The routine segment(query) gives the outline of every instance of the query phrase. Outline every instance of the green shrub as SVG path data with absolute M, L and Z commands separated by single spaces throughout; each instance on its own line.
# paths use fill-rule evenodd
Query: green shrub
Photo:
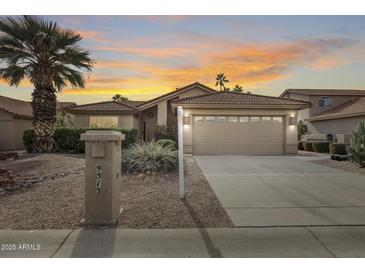
M 23 143 L 28 153 L 34 152 L 33 151 L 33 143 L 34 143 L 36 139 L 34 130 L 32 129 L 28 129 L 23 132 Z
M 353 135 L 349 146 L 348 149 L 351 156 L 351 160 L 356 163 L 361 167 L 365 167 L 365 120 L 364 120 L 362 121 L 361 121 L 357 129 L 353 131 Z
M 303 141 L 298 141 L 298 150 L 304 150 L 304 148 Z
M 313 149 L 315 152 L 322 153 L 329 153 L 330 151 L 329 146 L 330 142 L 328 141 L 321 141 L 317 142 L 313 142 Z
M 303 144 L 304 150 L 307 151 L 314 151 L 313 146 L 313 142 L 308 141 L 304 141 Z
M 128 169 L 131 171 L 143 172 L 150 171 L 167 171 L 172 170 L 177 168 L 178 164 L 178 155 L 177 150 L 173 150 L 170 146 L 165 147 L 161 145 L 154 141 L 146 143 L 147 142 L 141 142 L 131 145 L 129 149 L 128 162 Z
M 346 144 L 338 143 L 330 143 L 329 146 L 330 153 L 333 154 L 346 155 L 347 153 L 346 148 Z
M 175 126 L 157 126 L 156 129 L 155 134 L 155 138 L 156 140 L 165 139 L 169 139 L 174 141 L 177 142 L 177 127 Z
M 130 129 L 118 128 L 114 129 L 98 128 L 56 128 L 54 132 L 54 137 L 56 145 L 56 150 L 60 152 L 75 153 L 84 153 L 85 149 L 85 145 L 83 141 L 80 140 L 80 134 L 84 133 L 88 130 L 112 130 L 119 131 L 123 134 L 125 134 L 125 140 L 122 142 L 123 148 L 127 148 L 132 144 L 136 142 L 137 134 L 137 129 Z M 32 146 L 35 140 L 34 128 L 29 130 L 26 130 L 23 134 L 23 142 L 28 152 L 32 152 Z
M 156 143 L 164 147 L 169 147 L 176 150 L 177 149 L 177 145 L 175 141 L 168 139 L 158 139 L 160 140 L 156 141 Z

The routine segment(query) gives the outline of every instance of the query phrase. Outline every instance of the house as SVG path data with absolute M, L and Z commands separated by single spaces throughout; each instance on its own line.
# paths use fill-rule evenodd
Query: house
M 142 103 L 136 103 L 129 101 L 115 102 L 111 101 L 91 104 L 74 106 L 65 109 L 75 115 L 75 126 L 82 127 L 96 126 L 101 127 L 121 127 L 136 128 L 140 133 L 140 138 L 144 140 L 151 140 L 155 137 L 156 126 L 177 127 L 177 107 L 182 106 L 184 113 L 184 152 L 199 155 L 245 154 L 252 155 L 272 155 L 293 154 L 297 153 L 297 111 L 311 106 L 309 102 L 291 99 L 251 94 L 228 92 L 219 92 L 197 82 Z
M 358 125 L 360 121 L 365 119 L 365 90 L 351 90 L 329 89 L 287 89 L 282 93 L 280 97 L 307 101 L 311 102 L 312 107 L 298 111 L 298 120 L 301 120 L 307 127 L 307 134 L 330 134 L 335 137 L 338 134 L 350 135 L 352 132 Z
M 0 96 L 0 150 L 17 150 L 24 149 L 23 140 L 23 132 L 27 129 L 32 128 L 32 110 L 31 103 L 24 101 L 11 98 L 3 96 Z M 57 102 L 57 109 L 63 108 L 68 106 L 75 105 L 75 103 L 69 102 Z

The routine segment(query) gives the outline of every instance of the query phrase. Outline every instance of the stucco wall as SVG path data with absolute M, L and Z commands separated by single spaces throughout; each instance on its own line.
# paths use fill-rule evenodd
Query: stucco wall
M 13 115 L 6 112 L 0 111 L 0 150 L 17 150 L 24 149 L 23 141 L 22 136 L 23 138 L 23 132 L 27 129 L 32 128 L 32 120 L 28 119 L 22 119 L 13 117 Z
M 284 116 L 284 154 L 297 154 L 297 125 L 289 126 L 289 116 L 297 116 L 297 110 L 275 109 L 216 109 L 212 108 L 212 109 L 207 108 L 203 109 L 188 108 L 184 108 L 184 116 L 201 115 L 248 115 L 246 116 L 255 115 L 262 116 L 266 115 L 271 116 Z M 193 120 L 191 117 L 189 125 L 184 125 L 184 153 L 192 153 L 193 137 Z
M 335 134 L 352 134 L 352 132 L 358 125 L 360 121 L 365 120 L 365 116 L 358 116 L 360 117 L 355 117 L 338 119 L 328 120 L 318 121 L 314 121 L 313 120 L 312 125 L 318 133 Z

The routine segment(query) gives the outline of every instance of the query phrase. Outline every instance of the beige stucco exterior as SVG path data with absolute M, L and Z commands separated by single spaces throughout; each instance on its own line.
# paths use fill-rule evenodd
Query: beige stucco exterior
M 352 134 L 352 131 L 357 128 L 360 122 L 361 121 L 365 120 L 365 116 L 358 116 L 356 117 L 352 117 L 336 119 L 317 121 L 312 121 L 311 124 L 316 134 L 317 133 L 322 133 L 333 134 L 334 136 L 337 134 Z
M 184 153 L 193 153 L 194 151 L 193 145 L 194 141 L 194 121 L 193 117 L 197 115 L 206 115 L 239 116 L 282 116 L 283 118 L 282 151 L 283 154 L 293 154 L 297 153 L 297 125 L 289 125 L 289 117 L 292 116 L 297 117 L 297 109 L 267 109 L 263 108 L 257 109 L 243 108 L 239 109 L 229 108 L 219 108 L 212 106 L 209 108 L 194 108 L 184 107 L 184 116 L 191 116 L 189 124 L 184 125 Z M 223 129 L 211 134 L 219 134 L 219 138 L 224 138 L 229 134 L 236 134 L 236 132 L 227 132 Z M 277 128 L 273 132 L 267 131 L 267 134 L 277 134 Z M 260 153 L 262 154 L 270 155 L 270 149 L 265 152 Z M 273 139 L 282 138 L 277 135 L 273 135 Z M 271 154 L 278 154 L 278 150 L 276 150 L 271 152 Z
M 32 119 L 27 119 L 15 117 L 13 114 L 2 111 L 0 111 L 0 150 L 17 150 L 24 149 L 23 140 L 23 132 L 28 129 L 32 127 Z

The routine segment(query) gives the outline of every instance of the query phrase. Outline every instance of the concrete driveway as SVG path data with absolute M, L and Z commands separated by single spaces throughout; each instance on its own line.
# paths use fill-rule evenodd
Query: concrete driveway
M 215 192 L 218 198 L 236 226 L 297 226 L 320 225 L 365 225 L 365 176 L 335 169 L 309 162 L 310 157 L 290 156 L 195 156 L 196 161 Z

